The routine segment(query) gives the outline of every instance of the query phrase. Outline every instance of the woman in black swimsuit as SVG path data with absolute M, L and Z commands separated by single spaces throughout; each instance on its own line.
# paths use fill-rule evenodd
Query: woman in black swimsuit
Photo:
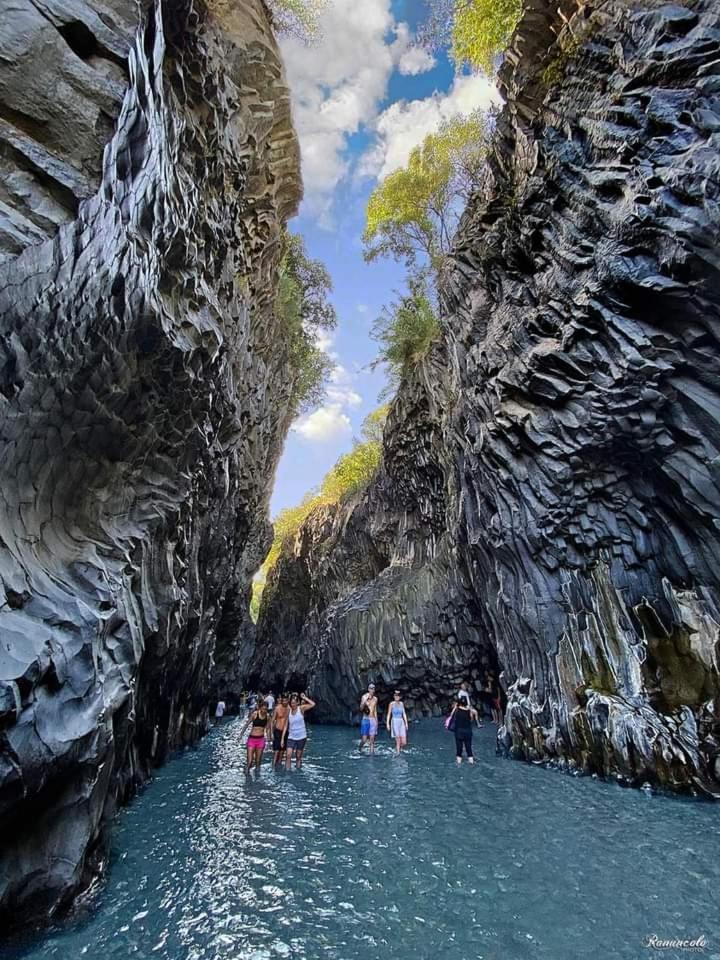
M 260 700 L 258 708 L 252 711 L 241 732 L 241 739 L 249 725 L 250 727 L 250 734 L 247 741 L 247 767 L 246 772 L 248 775 L 254 765 L 259 771 L 261 764 L 266 738 L 266 730 L 269 717 L 267 706 L 264 700 Z
M 464 747 L 469 763 L 474 764 L 474 759 L 472 747 L 472 727 L 473 721 L 479 725 L 479 720 L 477 712 L 465 699 L 461 700 L 457 699 L 450 716 L 454 719 L 454 729 L 456 745 L 456 763 L 461 765 Z

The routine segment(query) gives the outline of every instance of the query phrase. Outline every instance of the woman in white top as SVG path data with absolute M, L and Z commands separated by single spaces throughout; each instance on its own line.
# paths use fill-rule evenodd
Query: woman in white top
M 296 769 L 300 769 L 302 765 L 302 760 L 307 738 L 307 733 L 304 715 L 307 711 L 315 707 L 316 703 L 303 693 L 299 696 L 293 693 L 290 698 L 290 709 L 288 717 L 288 728 L 286 746 L 286 768 L 290 769 L 293 756 L 295 755 Z

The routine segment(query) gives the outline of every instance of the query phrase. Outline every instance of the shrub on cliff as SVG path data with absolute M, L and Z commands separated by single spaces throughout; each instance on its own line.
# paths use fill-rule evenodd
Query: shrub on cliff
M 440 336 L 440 327 L 431 303 L 421 280 L 411 280 L 409 293 L 401 297 L 389 307 L 385 307 L 373 326 L 372 335 L 380 345 L 379 354 L 374 364 L 387 364 L 391 389 L 395 388 L 409 368 L 420 361 L 427 353 L 430 347 Z
M 275 32 L 295 37 L 309 43 L 316 38 L 318 33 L 318 16 L 327 3 L 327 0 L 265 0 L 267 6 L 271 13 Z
M 285 249 L 281 264 L 276 309 L 282 321 L 286 336 L 293 379 L 291 407 L 295 414 L 319 404 L 324 397 L 324 386 L 333 365 L 326 353 L 319 348 L 317 340 L 320 333 L 335 326 L 337 321 L 335 310 L 327 299 L 333 287 L 330 277 L 323 263 L 308 257 L 302 237 L 287 232 L 285 239 Z
M 433 49 L 449 46 L 450 54 L 458 67 L 466 65 L 472 69 L 482 71 L 489 75 L 494 73 L 497 57 L 507 49 L 522 12 L 522 0 L 430 0 L 428 20 L 420 32 L 420 42 L 425 46 Z

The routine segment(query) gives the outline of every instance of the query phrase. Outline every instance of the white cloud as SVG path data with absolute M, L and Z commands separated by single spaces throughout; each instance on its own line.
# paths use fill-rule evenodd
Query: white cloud
M 336 362 L 329 376 L 329 381 L 326 391 L 326 400 L 325 404 L 309 414 L 302 416 L 293 424 L 292 429 L 311 442 L 325 443 L 345 439 L 351 434 L 351 421 L 348 413 L 350 409 L 360 406 L 364 401 L 353 385 L 357 375 L 351 373 L 341 364 Z M 336 357 L 335 353 L 328 356 Z
M 377 138 L 375 145 L 369 149 L 361 159 L 358 172 L 362 176 L 370 176 L 382 179 L 394 170 L 405 165 L 413 148 L 419 145 L 429 133 L 434 132 L 442 122 L 455 116 L 468 114 L 477 108 L 486 109 L 500 100 L 495 85 L 479 74 L 456 77 L 451 88 L 445 93 L 435 93 L 427 98 L 410 101 L 397 101 L 382 112 L 375 123 Z
M 398 69 L 401 74 L 409 76 L 415 76 L 429 71 L 436 65 L 437 61 L 429 52 L 420 47 L 409 47 L 401 56 L 398 61 Z
M 301 145 L 303 177 L 305 185 L 305 212 L 320 218 L 327 217 L 331 208 L 334 190 L 350 169 L 345 151 L 349 137 L 375 118 L 396 60 L 401 53 L 385 36 L 396 27 L 390 10 L 391 0 L 332 0 L 320 16 L 321 40 L 309 47 L 297 39 L 286 38 L 281 43 L 293 102 L 293 114 Z
M 360 304 L 357 304 L 357 308 L 358 313 L 362 314 L 366 314 L 368 311 L 368 305 L 362 303 L 358 303 Z
M 343 412 L 341 403 L 328 403 L 310 414 L 300 418 L 291 428 L 302 435 L 305 439 L 315 442 L 328 443 L 349 437 L 352 431 L 351 422 L 348 416 Z

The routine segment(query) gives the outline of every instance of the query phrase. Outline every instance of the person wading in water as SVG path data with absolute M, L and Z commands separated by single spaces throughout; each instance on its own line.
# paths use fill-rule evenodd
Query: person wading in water
M 472 722 L 479 724 L 479 718 L 476 710 L 469 706 L 469 702 L 463 698 L 456 700 L 450 717 L 454 719 L 454 730 L 456 745 L 456 763 L 461 765 L 464 747 L 469 763 L 474 764 L 474 759 L 472 747 Z
M 300 769 L 306 744 L 307 733 L 304 715 L 307 711 L 315 707 L 316 703 L 303 693 L 299 696 L 293 693 L 290 698 L 288 720 L 287 748 L 286 759 L 286 768 L 290 769 L 293 756 L 296 762 L 296 769 Z
M 377 734 L 378 727 L 377 712 L 378 701 L 375 693 L 375 685 L 371 682 L 368 686 L 368 690 L 362 697 L 360 703 L 360 709 L 362 714 L 361 725 L 361 738 L 359 749 L 362 753 L 363 748 L 368 741 L 370 745 L 370 754 L 374 754 L 375 739 Z
M 408 721 L 404 705 L 401 699 L 401 692 L 395 689 L 393 701 L 388 706 L 386 721 L 387 730 L 395 740 L 396 746 L 396 753 L 399 754 L 407 742 L 408 728 Z
M 273 743 L 273 767 L 281 766 L 283 755 L 286 750 L 286 744 L 288 732 L 288 719 L 289 713 L 288 696 L 285 694 L 281 694 L 279 701 L 276 705 L 271 718 L 271 728 Z
M 247 769 L 245 773 L 249 774 L 254 765 L 259 771 L 265 744 L 266 730 L 269 718 L 266 704 L 261 700 L 257 708 L 251 712 L 241 731 L 240 738 L 244 735 L 246 729 L 250 726 L 250 734 L 247 741 Z

